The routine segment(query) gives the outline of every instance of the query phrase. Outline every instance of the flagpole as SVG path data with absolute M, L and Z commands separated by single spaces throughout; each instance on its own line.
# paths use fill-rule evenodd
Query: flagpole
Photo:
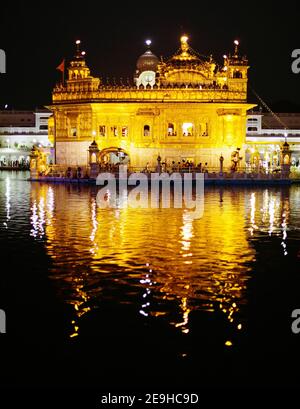
M 65 59 L 63 59 L 63 68 L 62 73 L 63 87 L 65 84 Z

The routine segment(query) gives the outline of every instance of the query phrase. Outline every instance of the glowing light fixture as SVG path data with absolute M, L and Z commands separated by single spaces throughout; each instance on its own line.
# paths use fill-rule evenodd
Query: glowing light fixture
M 76 40 L 76 44 L 78 45 L 82 42 L 80 40 Z
M 226 59 L 227 59 L 227 55 L 223 55 L 223 58 Z
M 150 46 L 152 42 L 150 39 L 147 39 L 145 42 L 147 46 Z
M 189 38 L 185 35 L 181 36 L 181 42 L 186 43 L 187 43 L 188 39 Z
M 82 51 L 81 54 L 83 56 L 87 53 L 84 51 Z
M 239 41 L 237 40 L 235 40 L 234 43 L 237 47 L 239 45 Z

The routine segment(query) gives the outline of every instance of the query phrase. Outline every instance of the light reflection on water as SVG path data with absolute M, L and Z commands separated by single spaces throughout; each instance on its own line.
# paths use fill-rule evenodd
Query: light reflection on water
M 128 208 L 100 209 L 96 206 L 95 189 L 86 187 L 31 184 L 32 235 L 38 239 L 45 235 L 45 246 L 53 261 L 51 276 L 57 282 L 57 286 L 74 309 L 72 338 L 80 333 L 80 318 L 92 308 L 96 308 L 99 301 L 105 299 L 105 287 L 114 287 L 123 293 L 117 303 L 133 303 L 136 307 L 137 316 L 163 318 L 184 333 L 189 333 L 189 314 L 195 310 L 201 310 L 210 314 L 220 310 L 237 333 L 243 328 L 243 314 L 239 311 L 247 301 L 245 294 L 248 279 L 251 275 L 251 263 L 255 258 L 255 251 L 248 240 L 258 231 L 282 236 L 283 251 L 287 252 L 285 241 L 287 237 L 289 210 L 288 199 L 282 200 L 280 191 L 274 192 L 264 189 L 255 191 L 222 189 L 222 195 L 216 190 L 207 190 L 205 197 L 205 207 L 204 218 L 193 220 L 185 209 L 132 209 Z M 175 300 L 177 307 L 174 314 L 174 305 L 169 302 Z
M 71 185 L 29 184 L 29 201 L 27 211 L 25 202 L 18 210 L 18 201 L 13 196 L 14 182 L 5 178 L 5 214 L 1 215 L 3 228 L 9 230 L 11 217 L 19 211 L 30 221 L 30 235 L 33 240 L 41 241 L 51 259 L 50 277 L 60 298 L 72 308 L 69 337 L 73 338 L 79 336 L 82 318 L 108 301 L 120 304 L 133 306 L 136 311 L 136 320 L 161 320 L 185 334 L 190 334 L 190 317 L 193 312 L 200 311 L 205 314 L 221 314 L 227 326 L 224 335 L 224 345 L 231 346 L 233 333 L 237 338 L 240 331 L 247 331 L 247 324 L 243 309 L 247 302 L 247 284 L 253 273 L 252 265 L 256 257 L 254 242 L 264 236 L 276 236 L 281 238 L 280 247 L 274 251 L 281 251 L 284 257 L 288 254 L 287 240 L 290 229 L 300 229 L 297 223 L 290 226 L 291 203 L 299 200 L 299 188 L 292 188 L 292 195 L 289 189 L 259 188 L 253 190 L 240 188 L 206 188 L 204 216 L 200 219 L 192 219 L 185 209 L 133 209 L 127 208 L 99 209 L 96 204 L 96 187 Z

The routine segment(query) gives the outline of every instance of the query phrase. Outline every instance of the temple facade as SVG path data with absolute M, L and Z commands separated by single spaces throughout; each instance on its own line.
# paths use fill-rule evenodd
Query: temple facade
M 147 50 L 138 59 L 132 83 L 106 84 L 99 78 L 91 76 L 85 57 L 78 44 L 76 55 L 67 67 L 68 77 L 65 83 L 60 83 L 54 88 L 52 105 L 48 107 L 54 114 L 49 120 L 49 138 L 53 142 L 56 153 L 55 164 L 71 166 L 84 166 L 89 164 L 89 147 L 94 140 L 100 150 L 96 160 L 101 163 L 126 163 L 135 168 L 143 168 L 147 165 L 156 166 L 158 156 L 167 164 L 187 160 L 195 164 L 206 163 L 208 167 L 219 167 L 220 156 L 224 157 L 224 167 L 230 167 L 233 161 L 239 166 L 244 164 L 247 111 L 255 106 L 247 102 L 248 60 L 240 55 L 237 40 L 232 55 L 224 55 L 222 64 L 218 65 L 212 56 L 202 57 L 190 47 L 188 37 L 184 35 L 180 39 L 180 48 L 171 58 L 159 60 L 150 49 L 151 42 L 147 40 Z

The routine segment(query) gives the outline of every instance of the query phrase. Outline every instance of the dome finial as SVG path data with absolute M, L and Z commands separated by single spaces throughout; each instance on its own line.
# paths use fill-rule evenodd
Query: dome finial
M 151 39 L 147 39 L 145 42 L 145 44 L 146 44 L 149 49 L 152 43 Z
M 187 51 L 189 47 L 188 42 L 189 39 L 187 35 L 183 34 L 185 35 L 182 35 L 180 39 L 181 43 L 181 47 L 182 51 Z
M 238 51 L 239 41 L 238 40 L 234 40 L 235 49 L 234 50 L 234 56 L 237 57 L 238 57 Z
M 77 59 L 84 60 L 85 58 L 86 52 L 81 50 L 80 44 L 81 46 L 81 40 L 77 39 L 79 40 L 76 40 L 75 45 L 76 43 L 76 51 L 75 58 Z
M 75 45 L 76 43 L 76 58 L 81 58 L 82 54 L 80 48 L 81 40 L 77 39 L 79 40 L 76 40 Z

